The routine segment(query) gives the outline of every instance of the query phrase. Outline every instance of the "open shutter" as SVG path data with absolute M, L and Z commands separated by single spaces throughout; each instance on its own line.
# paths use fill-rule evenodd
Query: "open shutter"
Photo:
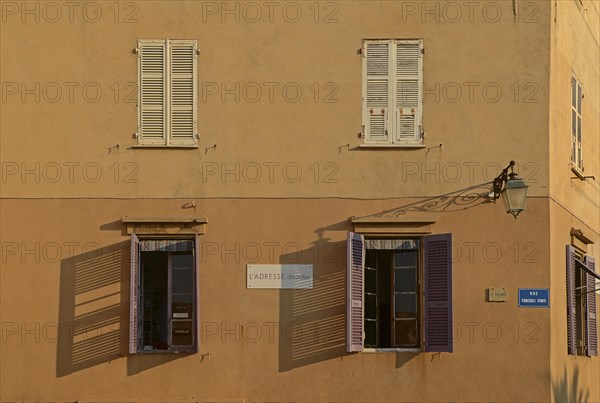
M 576 255 L 573 246 L 567 244 L 566 249 L 566 266 L 567 288 L 567 324 L 568 346 L 568 353 L 572 355 L 576 355 L 576 345 L 575 308 L 576 304 L 575 287 L 575 267 Z
M 422 99 L 422 41 L 416 41 L 400 41 L 395 43 L 395 79 L 394 86 L 395 98 L 394 143 L 419 143 L 421 139 Z
M 349 232 L 347 240 L 347 352 L 358 352 L 363 350 L 363 272 L 365 255 L 364 244 L 364 237 L 360 234 Z
M 131 235 L 130 280 L 130 313 L 129 336 L 129 354 L 134 354 L 138 351 L 139 329 L 139 318 L 138 314 L 139 294 L 139 280 L 140 276 L 139 261 L 139 239 L 133 232 Z
M 199 314 L 200 304 L 199 291 L 200 287 L 199 282 L 200 277 L 199 273 L 200 255 L 200 234 L 195 234 L 194 257 L 194 311 L 194 328 L 196 329 L 194 337 L 195 337 L 195 343 L 196 351 L 199 352 L 200 350 L 200 321 Z
M 166 42 L 162 40 L 138 40 L 138 68 L 139 76 L 138 80 L 139 84 L 138 93 L 138 140 L 139 144 L 150 145 L 162 145 L 166 144 L 166 92 L 165 84 L 166 64 Z
M 390 109 L 391 91 L 390 79 L 391 41 L 373 41 L 364 43 L 363 72 L 363 124 L 365 127 L 365 137 L 364 141 L 367 143 L 389 143 L 389 139 L 388 134 L 390 122 L 389 113 Z
M 594 356 L 598 355 L 598 337 L 597 328 L 596 295 L 596 280 L 594 276 L 587 274 L 587 302 L 586 304 L 587 308 L 586 313 L 587 317 L 586 324 L 587 322 L 586 337 L 587 337 L 586 344 L 587 347 L 586 352 L 586 356 Z M 585 265 L 593 271 L 595 271 L 595 259 L 590 256 L 586 256 L 585 261 Z
M 169 120 L 170 133 L 169 144 L 174 145 L 194 145 L 197 131 L 197 101 L 196 97 L 197 77 L 197 45 L 196 41 L 184 40 L 173 40 L 169 42 L 169 68 L 170 72 L 169 77 L 169 94 L 170 122 Z
M 432 352 L 453 352 L 452 311 L 452 263 L 451 234 L 424 236 L 424 246 L 425 264 L 424 273 L 425 305 L 425 351 Z

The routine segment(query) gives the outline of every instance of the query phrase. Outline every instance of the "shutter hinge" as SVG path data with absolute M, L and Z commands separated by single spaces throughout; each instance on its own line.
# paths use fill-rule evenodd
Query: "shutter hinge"
M 138 55 L 139 55 L 140 51 L 140 49 L 138 48 L 134 48 L 133 50 L 132 48 L 132 53 Z
M 425 48 L 421 48 L 421 54 L 425 54 Z
M 196 49 L 196 55 L 200 55 L 200 49 Z
M 139 139 L 139 133 L 134 133 L 133 136 L 133 138 L 138 139 Z
M 357 54 L 362 55 L 363 58 L 365 55 L 365 49 L 363 45 L 362 47 L 357 50 Z

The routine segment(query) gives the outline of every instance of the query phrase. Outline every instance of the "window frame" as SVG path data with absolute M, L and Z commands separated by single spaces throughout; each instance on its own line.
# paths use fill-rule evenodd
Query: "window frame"
M 568 355 L 579 356 L 598 356 L 597 296 L 595 277 L 585 271 L 584 267 L 591 269 L 595 274 L 595 259 L 584 250 L 574 245 L 567 245 L 566 249 L 567 265 L 567 335 Z
M 396 283 L 395 272 L 397 268 L 395 264 L 396 254 L 401 252 L 389 248 L 391 261 L 390 266 L 390 277 L 387 282 L 389 285 L 388 290 L 381 291 L 390 295 L 390 325 L 388 329 L 391 343 L 391 347 L 366 347 L 366 330 L 363 343 L 363 352 L 380 352 L 384 351 L 405 352 L 414 352 L 421 351 L 424 345 L 424 341 L 423 300 L 424 296 L 423 281 L 424 272 L 423 261 L 423 241 L 422 237 L 395 237 L 365 236 L 365 241 L 370 240 L 391 240 L 414 241 L 418 244 L 416 249 L 402 249 L 417 252 L 416 261 L 416 302 L 417 342 L 417 346 L 411 347 L 394 347 L 395 343 L 395 324 L 398 319 L 395 317 L 396 309 L 396 294 L 400 294 L 403 292 L 396 292 L 395 287 Z M 366 278 L 367 262 L 363 268 L 365 287 L 363 294 L 367 295 L 366 286 Z M 389 249 L 372 249 L 365 247 L 365 257 L 368 250 L 378 251 L 379 250 L 384 251 Z M 367 319 L 366 314 L 362 316 L 365 330 Z M 378 317 L 375 322 L 378 323 Z M 378 268 L 376 267 L 376 273 Z
M 134 137 L 138 140 L 134 148 L 198 148 L 198 69 L 198 49 L 197 40 L 193 39 L 138 39 L 136 51 L 137 57 L 137 78 L 138 82 L 137 95 L 137 131 Z M 143 47 L 154 46 L 163 46 L 164 51 L 162 66 L 163 71 L 162 82 L 163 97 L 162 102 L 162 138 L 144 138 L 144 129 L 143 114 L 145 106 L 143 99 L 144 84 L 142 62 L 143 64 Z M 173 105 L 173 83 L 173 75 L 181 73 L 173 73 L 171 68 L 173 64 L 173 48 L 192 46 L 192 70 L 191 77 L 184 77 L 191 80 L 192 95 L 191 100 L 192 132 L 189 138 L 182 138 L 176 139 L 172 130 L 173 115 L 177 112 L 182 112 L 181 107 Z
M 423 116 L 423 39 L 390 39 L 363 39 L 361 51 L 362 57 L 362 106 L 361 110 L 362 120 L 361 142 L 360 147 L 369 148 L 379 147 L 384 148 L 425 148 L 424 141 Z M 419 49 L 417 64 L 417 106 L 398 106 L 397 102 L 398 88 L 398 81 L 410 79 L 407 77 L 399 78 L 397 58 L 397 45 L 418 45 Z M 369 45 L 388 44 L 388 66 L 386 78 L 387 82 L 387 106 L 368 106 L 368 83 L 370 79 L 376 80 L 379 75 L 368 75 L 368 64 Z M 401 117 L 411 115 L 411 113 L 404 115 L 402 110 L 410 107 L 415 116 L 414 121 L 414 138 L 405 141 L 400 138 Z M 380 108 L 383 116 L 387 140 L 375 139 L 370 130 L 370 116 Z
M 571 152 L 570 161 L 574 169 L 582 173 L 584 172 L 583 143 L 583 86 L 573 71 L 571 77 L 571 99 L 570 116 L 571 126 Z
M 198 242 L 200 237 L 183 235 L 175 236 L 158 236 L 139 234 L 140 238 L 133 232 L 130 239 L 132 244 L 131 251 L 130 310 L 130 339 L 129 354 L 191 354 L 199 352 L 199 334 L 198 323 L 199 303 L 198 299 L 199 291 L 198 279 L 199 275 Z M 172 283 L 172 254 L 178 251 L 164 251 L 167 255 L 167 300 L 167 349 L 148 349 L 144 344 L 144 295 L 143 272 L 141 261 L 141 251 L 139 243 L 147 240 L 162 241 L 191 241 L 193 245 L 191 251 L 193 265 L 192 270 L 193 285 L 192 298 L 192 311 L 191 315 L 192 327 L 192 345 L 173 345 L 173 323 L 182 320 L 173 318 L 172 305 L 173 296 Z
M 453 316 L 452 257 L 452 233 L 427 235 L 417 234 L 403 234 L 398 236 L 377 234 L 364 234 L 348 232 L 347 247 L 347 324 L 346 347 L 347 352 L 365 352 L 369 353 L 392 352 L 408 352 L 412 353 L 429 352 L 453 352 L 452 325 Z M 421 314 L 417 317 L 419 347 L 379 347 L 375 348 L 365 347 L 365 263 L 366 249 L 365 240 L 418 240 L 417 273 L 417 289 L 419 294 L 417 304 Z M 432 287 L 439 286 L 439 268 L 443 270 L 441 282 L 446 281 L 446 300 L 441 302 L 428 294 Z M 430 310 L 435 310 L 438 315 L 440 309 L 445 312 L 447 323 L 433 323 L 433 316 L 429 317 Z M 428 262 L 437 251 L 435 262 Z M 439 344 L 441 334 L 445 341 Z M 356 319 L 360 312 L 360 322 Z M 440 250 L 439 240 L 443 246 Z M 427 245 L 438 242 L 438 245 Z M 356 297 L 359 292 L 360 298 Z M 432 278 L 437 275 L 437 279 Z

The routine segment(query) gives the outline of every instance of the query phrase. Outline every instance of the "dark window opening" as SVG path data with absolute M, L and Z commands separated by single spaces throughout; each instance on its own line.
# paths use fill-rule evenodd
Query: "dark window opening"
M 162 350 L 191 350 L 195 344 L 195 311 L 194 307 L 195 291 L 195 267 L 193 250 L 188 251 L 140 251 L 140 258 L 141 312 L 140 318 L 142 331 L 141 340 L 142 344 L 141 349 L 145 351 Z
M 365 348 L 419 348 L 420 344 L 419 322 L 420 320 L 419 259 L 418 249 L 387 250 L 381 249 L 366 249 L 365 261 L 364 308 Z

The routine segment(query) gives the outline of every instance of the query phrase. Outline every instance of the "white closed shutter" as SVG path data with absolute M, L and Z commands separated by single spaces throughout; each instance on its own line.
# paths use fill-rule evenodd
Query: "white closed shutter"
M 417 143 L 421 141 L 422 97 L 422 41 L 397 41 L 395 44 L 395 80 L 394 84 L 395 102 L 394 136 L 393 143 Z
M 389 115 L 391 98 L 390 93 L 391 88 L 390 83 L 390 49 L 391 41 L 369 41 L 364 43 L 363 74 L 363 110 L 364 140 L 366 143 L 381 144 L 389 143 L 389 128 L 390 122 Z
M 196 92 L 197 84 L 196 80 L 197 74 L 197 45 L 196 41 L 184 40 L 171 40 L 169 44 L 170 68 L 169 87 L 170 109 L 170 118 L 169 122 L 170 132 L 169 144 L 174 145 L 194 145 L 197 129 Z
M 166 144 L 166 90 L 165 86 L 166 70 L 166 41 L 162 40 L 138 40 L 138 120 L 138 140 L 139 144 L 151 145 L 157 145 Z

